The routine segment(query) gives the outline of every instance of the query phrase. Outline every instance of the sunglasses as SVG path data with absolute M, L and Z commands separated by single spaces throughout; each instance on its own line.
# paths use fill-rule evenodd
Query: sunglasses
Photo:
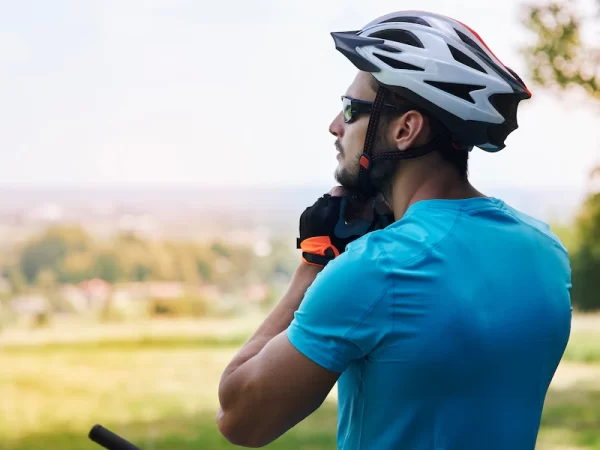
M 344 122 L 346 123 L 350 123 L 358 119 L 362 115 L 367 115 L 371 113 L 374 102 L 355 99 L 347 96 L 342 96 L 342 107 Z M 394 105 L 384 104 L 384 108 L 398 112 L 406 111 Z

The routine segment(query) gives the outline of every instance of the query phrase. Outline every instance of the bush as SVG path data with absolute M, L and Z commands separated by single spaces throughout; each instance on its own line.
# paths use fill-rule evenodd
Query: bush
M 50 312 L 49 312 L 43 311 L 45 312 L 41 312 L 34 314 L 33 319 L 32 317 L 31 327 L 35 329 L 44 328 L 48 327 L 50 325 L 51 321 L 51 316 Z
M 573 288 L 572 293 L 572 302 L 574 307 L 581 311 L 591 311 L 600 310 L 600 194 L 595 193 L 589 195 L 585 201 L 577 217 L 576 228 L 579 236 L 577 249 L 571 255 Z
M 149 313 L 151 317 L 163 316 L 172 317 L 204 317 L 208 315 L 209 311 L 208 304 L 202 297 L 192 296 L 187 296 L 174 299 L 152 299 L 148 302 L 149 308 Z

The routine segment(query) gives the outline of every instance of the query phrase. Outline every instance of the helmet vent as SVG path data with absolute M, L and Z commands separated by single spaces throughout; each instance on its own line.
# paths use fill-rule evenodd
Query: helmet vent
M 504 66 L 500 66 L 494 62 L 482 48 L 482 47 L 463 33 L 455 29 L 455 31 L 462 41 L 472 47 L 473 51 L 487 63 L 508 83 L 514 88 L 519 89 L 523 89 L 524 83 L 520 80 L 518 76 L 515 79 L 515 73 Z
M 375 58 L 376 57 L 389 66 L 395 69 L 409 70 L 418 71 L 424 71 L 424 69 L 420 67 L 416 66 L 400 61 L 378 54 L 374 54 Z
M 474 85 L 432 81 L 425 80 L 424 82 L 436 88 L 446 92 L 450 94 L 463 99 L 471 103 L 475 104 L 475 100 L 471 97 L 471 92 L 483 89 L 485 89 L 485 86 Z
M 392 18 L 391 18 L 381 22 L 382 23 L 399 22 L 408 23 L 412 23 L 421 25 L 429 27 L 431 27 L 431 25 L 422 18 L 418 17 L 394 17 Z
M 462 32 L 456 29 L 454 30 L 462 41 L 466 44 L 477 49 L 482 50 L 480 45 L 478 44 L 472 39 L 468 36 Z
M 392 41 L 411 46 L 420 48 L 424 48 L 423 44 L 415 34 L 409 31 L 405 30 L 388 29 L 375 32 L 368 37 L 373 38 L 377 38 Z
M 450 45 L 449 44 L 449 48 L 455 60 L 465 65 L 470 67 L 483 73 L 487 73 L 480 64 L 479 64 L 470 57 L 465 54 L 461 51 Z
M 402 50 L 388 45 L 382 44 L 374 46 L 377 48 L 377 49 L 392 53 L 400 53 L 403 51 Z
M 477 53 L 478 53 L 481 58 L 493 65 L 495 65 L 490 58 L 487 53 L 483 50 L 481 46 L 472 39 L 460 31 L 455 29 L 454 30 L 462 41 L 473 49 Z

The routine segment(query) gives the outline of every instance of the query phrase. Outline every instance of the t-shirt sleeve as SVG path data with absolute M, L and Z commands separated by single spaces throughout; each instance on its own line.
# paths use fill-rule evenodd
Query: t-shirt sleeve
M 389 309 L 385 300 L 388 288 L 385 273 L 383 254 L 372 247 L 366 252 L 366 241 L 356 245 L 351 244 L 346 252 L 328 264 L 315 280 L 307 292 L 287 331 L 288 339 L 299 351 L 314 362 L 331 371 L 342 373 L 353 360 L 362 358 L 371 352 L 381 340 L 388 328 Z

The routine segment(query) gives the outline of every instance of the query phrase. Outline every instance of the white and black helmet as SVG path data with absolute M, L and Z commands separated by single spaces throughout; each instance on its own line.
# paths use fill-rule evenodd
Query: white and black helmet
M 531 94 L 519 76 L 501 62 L 474 31 L 460 22 L 442 15 L 417 11 L 401 11 L 383 16 L 369 23 L 361 31 L 338 32 L 332 33 L 337 49 L 347 57 L 359 70 L 370 72 L 380 84 L 390 88 L 439 120 L 454 136 L 459 143 L 466 147 L 476 146 L 486 151 L 495 152 L 504 148 L 507 136 L 517 128 L 517 108 L 520 101 L 531 98 Z

